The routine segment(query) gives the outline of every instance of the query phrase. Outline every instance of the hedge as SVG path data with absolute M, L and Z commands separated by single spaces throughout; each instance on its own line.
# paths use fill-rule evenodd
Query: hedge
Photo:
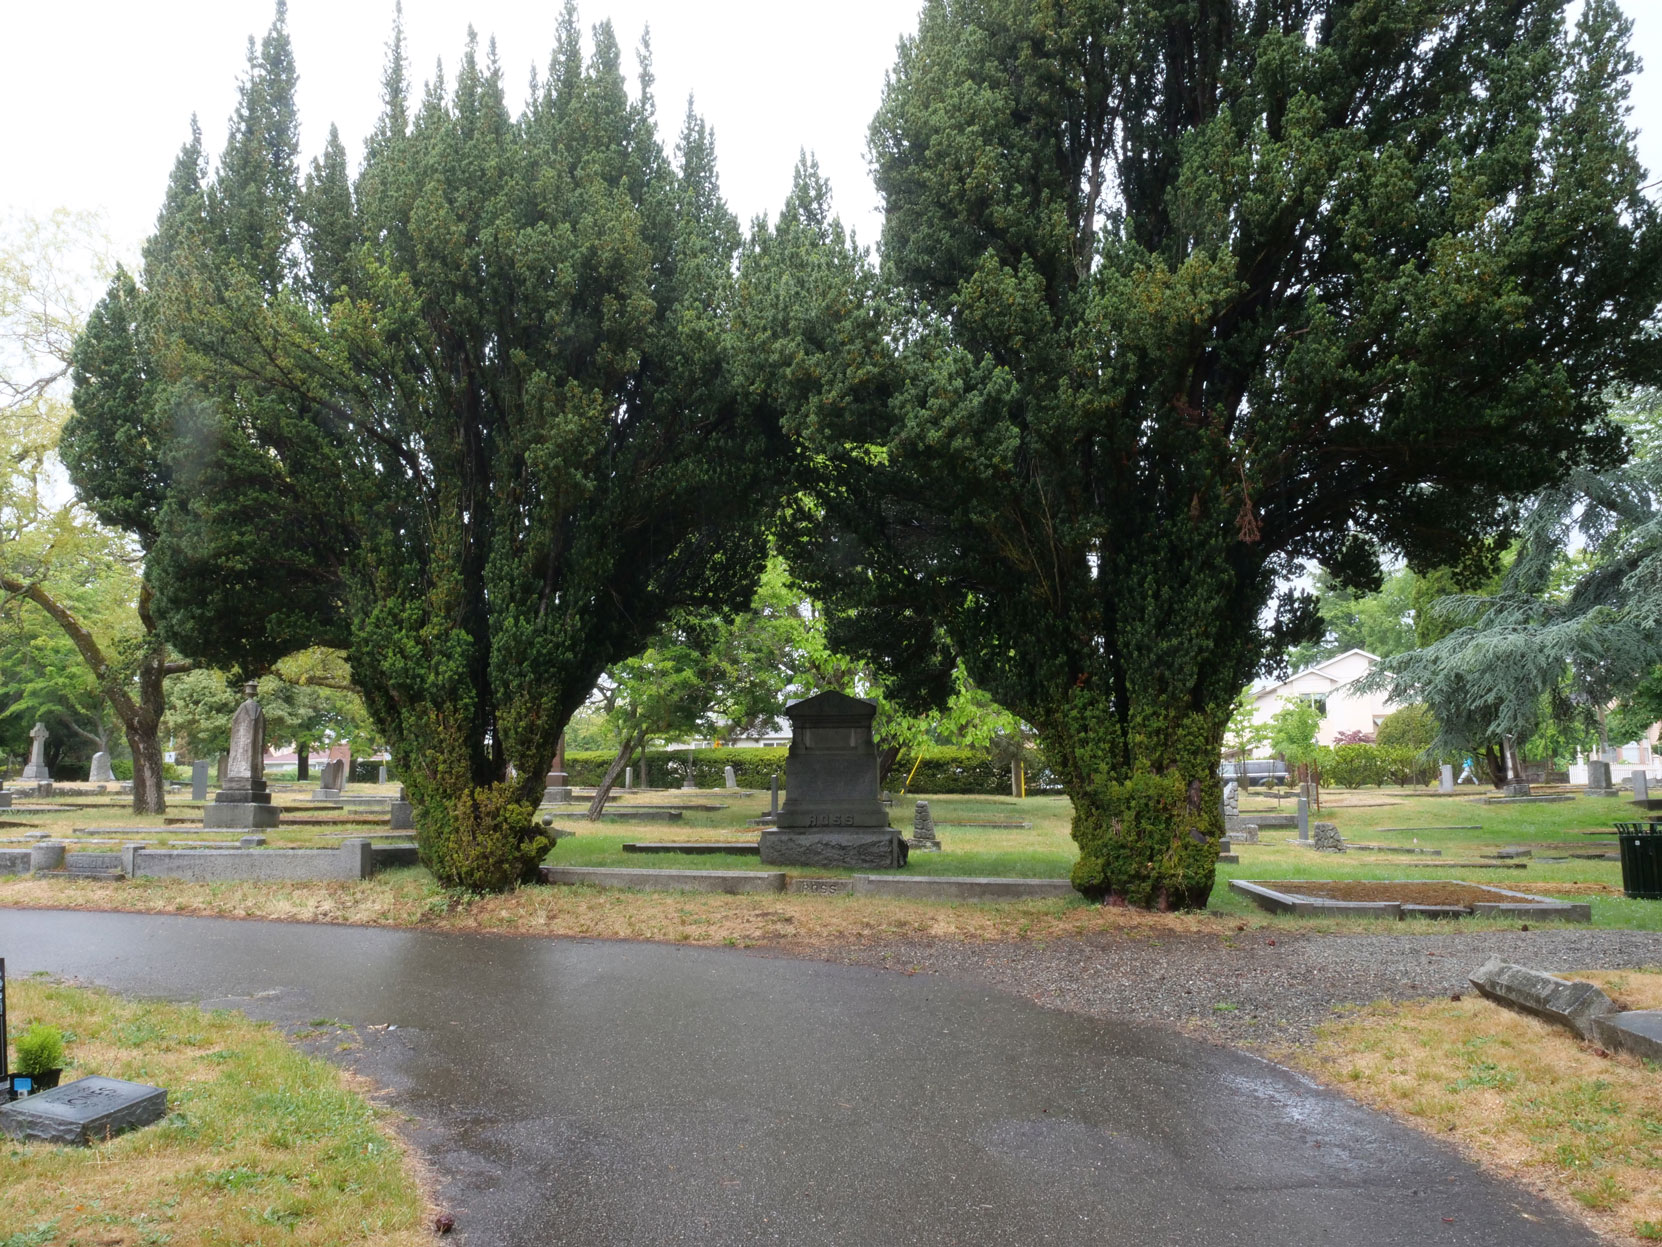
M 1373 744 L 1347 744 L 1318 750 L 1317 765 L 1323 784 L 1349 788 L 1368 786 L 1421 786 L 1429 783 L 1436 773 L 1436 761 L 1427 757 L 1422 751 L 1406 746 L 1381 746 Z
M 786 784 L 787 750 L 783 747 L 647 750 L 646 760 L 649 779 L 655 787 L 679 787 L 683 782 L 687 764 L 693 765 L 695 786 L 720 789 L 725 783 L 724 767 L 732 765 L 740 788 L 766 790 L 776 770 L 783 788 Z M 914 794 L 1009 794 L 1009 775 L 995 766 L 984 752 L 970 748 L 928 748 L 907 791 Z M 567 751 L 566 766 L 570 785 L 598 786 L 616 754 L 612 751 Z M 915 754 L 899 757 L 890 773 L 887 787 L 898 793 L 917 759 Z

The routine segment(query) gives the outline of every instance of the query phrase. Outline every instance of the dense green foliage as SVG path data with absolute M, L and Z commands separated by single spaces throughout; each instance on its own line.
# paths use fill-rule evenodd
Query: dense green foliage
M 547 847 L 530 820 L 562 727 L 609 665 L 640 649 L 674 610 L 742 608 L 766 554 L 762 517 L 780 489 L 781 448 L 732 326 L 740 230 L 719 196 L 711 135 L 690 112 L 673 158 L 659 142 L 644 52 L 639 93 L 631 99 L 610 27 L 599 27 L 585 59 L 574 9 L 566 8 L 548 75 L 518 117 L 509 112 L 501 67 L 469 42 L 451 91 L 439 78 L 412 109 L 400 36 L 385 73 L 384 110 L 356 179 L 336 137 L 303 180 L 296 165 L 295 70 L 280 5 L 271 33 L 254 46 L 216 175 L 208 177 L 196 139 L 178 161 L 141 281 L 120 276 L 79 347 L 77 485 L 109 522 L 154 534 L 149 559 L 166 634 L 185 652 L 221 667 L 260 670 L 301 645 L 340 644 L 415 804 L 422 857 L 447 884 L 498 889 L 530 876 Z
M 793 300 L 774 304 L 778 391 L 796 410 L 790 428 L 819 458 L 814 505 L 803 507 L 791 563 L 833 607 L 837 644 L 878 658 L 922 696 L 938 696 L 955 649 L 975 683 L 1039 730 L 1076 808 L 1077 886 L 1088 895 L 1145 906 L 1202 906 L 1211 891 L 1221 824 L 1216 763 L 1233 696 L 1264 662 L 1316 630 L 1309 596 L 1274 591 L 1313 559 L 1345 586 L 1374 588 L 1387 550 L 1418 567 L 1485 561 L 1527 497 L 1579 462 L 1613 460 L 1622 442 L 1600 399 L 1611 382 L 1655 375 L 1658 344 L 1641 333 L 1662 292 L 1662 238 L 1626 128 L 1627 26 L 1612 0 L 1590 0 L 1571 29 L 1564 0 L 1472 5 L 1362 5 L 1336 0 L 1039 4 L 1026 0 L 929 0 L 891 75 L 870 138 L 885 215 L 881 271 L 874 271 L 828 221 L 823 188 L 805 175 L 778 227 L 758 238 L 756 278 L 786 271 Z
M 684 781 L 688 765 L 692 767 L 695 786 L 702 788 L 723 788 L 726 766 L 734 767 L 736 783 L 744 789 L 767 790 L 776 771 L 783 787 L 786 783 L 787 750 L 780 747 L 728 747 L 722 748 L 679 750 L 648 749 L 636 757 L 644 757 L 650 782 L 657 787 L 679 787 Z M 1010 795 L 1009 771 L 996 765 L 985 749 L 948 746 L 925 747 L 921 762 L 914 752 L 902 751 L 890 772 L 890 788 L 897 793 L 908 776 L 913 776 L 905 791 L 914 795 L 951 794 Z M 611 751 L 568 751 L 565 758 L 570 782 L 578 787 L 600 784 L 616 756 Z
M 1415 591 L 1420 579 L 1409 568 L 1400 568 L 1385 577 L 1377 592 L 1369 593 L 1335 583 L 1331 575 L 1322 571 L 1316 578 L 1317 611 L 1323 635 L 1317 641 L 1300 645 L 1286 653 L 1285 666 L 1294 672 L 1353 649 L 1362 649 L 1380 658 L 1390 657 L 1414 647 L 1417 643 L 1415 627 Z

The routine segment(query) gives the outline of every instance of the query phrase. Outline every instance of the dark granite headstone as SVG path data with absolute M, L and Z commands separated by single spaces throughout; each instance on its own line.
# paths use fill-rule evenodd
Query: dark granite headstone
M 166 1115 L 166 1091 L 162 1088 L 94 1075 L 0 1107 L 0 1131 L 12 1138 L 60 1144 L 85 1144 L 153 1123 Z
M 794 703 L 786 712 L 794 729 L 787 757 L 788 786 L 774 826 L 763 831 L 760 838 L 762 862 L 774 865 L 832 866 L 866 869 L 900 867 L 906 860 L 906 844 L 888 822 L 888 814 L 880 798 L 876 751 L 871 733 L 876 703 L 834 692 L 826 692 Z
M 205 760 L 197 760 L 192 763 L 192 801 L 205 802 L 207 797 L 209 763 Z

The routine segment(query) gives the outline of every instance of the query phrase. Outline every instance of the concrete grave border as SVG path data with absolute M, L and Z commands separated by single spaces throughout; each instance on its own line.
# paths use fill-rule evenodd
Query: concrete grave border
M 1460 883 L 1507 899 L 1472 904 L 1469 914 L 1464 906 L 1424 906 L 1391 901 L 1344 901 L 1308 896 L 1297 891 L 1298 884 L 1327 882 L 1322 880 L 1263 880 L 1230 880 L 1229 889 L 1248 898 L 1267 912 L 1308 916 L 1377 917 L 1400 919 L 1413 916 L 1440 917 L 1488 917 L 1591 922 L 1591 904 L 1566 902 L 1461 880 L 1405 880 L 1377 882 L 1398 882 L 1411 885 L 1440 882 Z

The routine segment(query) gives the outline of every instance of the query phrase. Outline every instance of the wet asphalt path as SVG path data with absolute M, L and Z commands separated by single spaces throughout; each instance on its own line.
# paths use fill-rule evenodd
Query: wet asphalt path
M 13 976 L 41 969 L 131 993 L 233 1007 L 284 1024 L 334 1017 L 361 1030 L 357 1068 L 391 1090 L 443 1182 L 441 1196 L 468 1245 L 836 1244 L 848 1247 L 1055 1245 L 1392 1244 L 1595 1244 L 1598 1240 L 1537 1198 L 1483 1175 L 1446 1148 L 1265 1062 L 1157 1028 L 1056 1013 L 968 982 L 717 950 L 139 915 L 0 910 L 0 952 Z

